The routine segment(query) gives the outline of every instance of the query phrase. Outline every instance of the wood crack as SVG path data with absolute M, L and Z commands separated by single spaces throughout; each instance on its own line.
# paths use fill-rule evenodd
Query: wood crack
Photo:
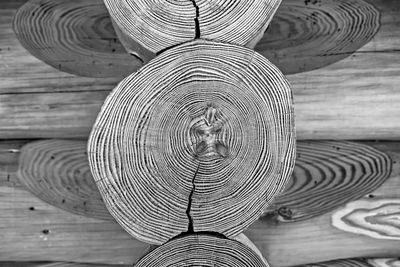
M 189 195 L 188 200 L 188 204 L 186 212 L 189 221 L 187 233 L 194 233 L 193 220 L 190 214 L 192 202 L 192 199 L 195 188 L 195 179 L 197 175 L 199 170 L 200 164 L 199 164 L 196 170 L 192 179 L 192 189 Z
M 195 0 L 189 0 L 191 1 L 193 5 L 196 10 L 196 17 L 194 18 L 195 26 L 195 38 L 193 39 L 199 39 L 201 34 L 200 30 L 199 19 L 199 8 L 196 3 Z

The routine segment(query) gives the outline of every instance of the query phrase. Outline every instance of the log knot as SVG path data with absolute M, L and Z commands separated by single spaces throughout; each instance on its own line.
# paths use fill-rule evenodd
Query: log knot
M 201 159 L 215 159 L 216 157 L 220 159 L 228 157 L 228 148 L 222 141 L 221 134 L 222 136 L 223 122 L 217 118 L 219 112 L 215 106 L 208 105 L 203 115 L 197 118 L 195 118 L 191 127 L 191 140 L 193 144 L 193 148 L 196 158 Z

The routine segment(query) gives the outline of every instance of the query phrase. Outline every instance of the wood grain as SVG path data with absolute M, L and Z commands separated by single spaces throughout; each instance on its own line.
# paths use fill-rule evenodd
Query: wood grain
M 361 140 L 392 139 L 399 139 L 400 125 L 399 121 L 400 113 L 400 94 L 397 89 L 400 75 L 400 54 L 397 50 L 400 45 L 400 5 L 398 1 L 374 0 L 372 3 L 381 14 L 381 27 L 373 39 L 349 57 L 320 69 L 288 76 L 293 91 L 296 113 L 297 139 L 357 139 Z M 54 70 L 28 54 L 18 43 L 11 29 L 11 23 L 16 4 L 12 2 L 9 7 L 0 10 L 0 54 L 2 61 L 0 67 L 0 138 L 87 138 L 101 106 L 110 90 L 115 87 L 118 79 L 86 78 L 69 75 Z
M 376 267 L 399 267 L 400 265 L 400 258 L 378 258 L 374 259 L 368 259 L 368 262 L 371 266 Z
M 102 221 L 72 214 L 45 203 L 20 187 L 14 187 L 10 185 L 0 185 L 0 231 L 2 235 L 2 241 L 0 245 L 0 261 L 42 261 L 85 262 L 109 264 L 132 264 L 138 260 L 148 248 L 145 244 L 135 240 L 118 225 L 114 222 Z M 343 231 L 330 225 L 332 212 L 329 213 L 307 220 L 290 223 L 283 223 L 269 219 L 260 220 L 248 228 L 246 234 L 272 266 L 290 266 L 328 261 L 343 258 L 368 257 L 389 257 L 396 258 L 400 253 L 400 241 L 392 240 L 376 239 Z M 391 156 L 393 166 L 391 176 L 376 190 L 369 194 L 373 199 L 383 198 L 400 199 L 400 142 L 373 142 L 368 144 Z M 48 235 L 43 234 L 44 229 L 51 230 Z M 14 155 L 6 153 L 11 159 Z M 48 236 L 46 241 L 41 236 Z
M 124 77 L 140 68 L 143 64 L 139 59 L 129 56 L 118 40 L 110 19 L 107 15 L 107 10 L 102 1 L 94 0 L 74 0 L 70 1 L 56 0 L 30 0 L 17 10 L 14 18 L 13 25 L 14 31 L 21 44 L 33 55 L 48 64 L 61 71 L 82 76 L 95 77 Z
M 222 237 L 203 234 L 195 234 L 176 238 L 160 246 L 139 260 L 135 266 L 140 267 L 155 266 L 153 267 L 170 266 L 203 266 L 207 267 L 220 266 L 239 266 L 237 267 L 259 266 L 270 267 L 259 255 L 246 245 L 240 242 Z
M 250 227 L 245 233 L 260 250 L 272 266 L 289 266 L 328 261 L 337 259 L 367 257 L 371 258 L 376 257 L 388 257 L 396 258 L 400 253 L 400 240 L 378 239 L 363 235 L 352 233 L 338 229 L 332 225 L 332 215 L 336 210 L 308 220 L 291 223 L 281 223 L 269 218 L 262 218 Z M 369 144 L 389 155 L 393 164 L 391 176 L 385 183 L 373 192 L 367 195 L 364 199 L 400 199 L 400 148 L 399 143 L 385 142 L 380 143 L 371 143 Z
M 30 143 L 26 145 L 21 149 L 19 161 L 18 176 L 21 183 L 31 192 L 46 202 L 52 205 L 76 214 L 100 219 L 113 220 L 105 206 L 91 174 L 87 157 L 85 141 L 53 140 L 45 140 Z
M 362 0 L 312 0 L 287 0 L 283 1 L 264 36 L 254 49 L 273 62 L 286 74 L 298 73 L 317 69 L 331 64 L 347 57 L 371 40 L 379 30 L 380 24 L 380 13 L 373 5 Z
M 282 193 L 274 200 L 273 204 L 267 210 L 265 215 L 281 222 L 292 222 L 300 220 L 306 220 L 324 214 L 337 208 L 351 201 L 362 197 L 373 191 L 383 184 L 390 174 L 392 169 L 392 161 L 388 155 L 370 146 L 352 142 L 324 141 L 303 141 L 297 143 L 297 154 L 295 168 L 292 177 Z
M 64 262 L 0 262 L 0 266 L 3 267 L 128 267 L 132 265 L 122 265 L 118 264 L 114 265 L 108 264 L 96 264 L 84 263 Z
M 151 61 L 138 72 L 124 79 L 113 91 L 107 99 L 97 119 L 88 143 L 89 163 L 97 185 L 110 212 L 127 231 L 135 237 L 146 242 L 161 244 L 184 231 L 209 231 L 222 233 L 229 237 L 235 236 L 257 219 L 265 208 L 282 189 L 291 174 L 294 165 L 295 145 L 293 109 L 289 84 L 280 71 L 264 58 L 252 50 L 235 45 L 199 40 L 170 49 Z
M 263 34 L 282 0 L 250 0 L 246 1 L 230 0 L 218 0 L 208 1 L 202 0 L 174 1 L 147 1 L 141 0 L 137 1 L 105 0 L 105 3 L 116 26 L 119 30 L 122 42 L 130 52 L 140 57 L 143 50 L 155 54 L 173 46 L 199 38 L 236 44 L 253 48 Z

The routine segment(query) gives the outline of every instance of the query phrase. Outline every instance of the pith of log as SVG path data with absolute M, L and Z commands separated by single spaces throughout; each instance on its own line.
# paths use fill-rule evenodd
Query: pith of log
M 147 249 L 146 245 L 134 239 L 114 222 L 102 221 L 85 217 L 74 215 L 40 201 L 30 193 L 9 183 L 0 186 L 0 229 L 4 229 L 0 249 L 0 261 L 70 261 L 112 264 L 131 264 L 136 262 Z M 332 215 L 335 210 L 326 214 L 306 220 L 289 223 L 282 223 L 269 217 L 257 222 L 247 229 L 246 234 L 259 249 L 272 266 L 290 266 L 320 262 L 343 258 L 366 257 L 391 257 L 396 258 L 400 253 L 400 244 L 398 240 L 377 239 L 344 231 L 332 226 Z M 391 175 L 380 187 L 367 195 L 372 199 L 400 199 L 400 143 L 394 142 L 370 143 L 370 145 L 389 155 L 393 163 Z M 6 150 L 0 157 L 7 161 L 7 157 L 16 156 Z M 45 229 L 49 230 L 48 234 L 42 233 Z M 9 146 L 9 149 L 16 150 Z
M 322 141 L 305 141 L 301 142 L 297 142 L 297 151 L 295 168 L 292 177 L 282 193 L 274 200 L 273 204 L 267 210 L 265 216 L 270 216 L 281 222 L 290 222 L 309 219 L 324 214 L 337 208 L 351 201 L 362 197 L 378 188 L 390 175 L 392 168 L 392 161 L 388 155 L 370 146 L 352 142 Z
M 207 231 L 221 233 L 229 237 L 235 236 L 257 219 L 275 196 L 280 192 L 292 173 L 295 157 L 295 142 L 291 93 L 288 83 L 280 71 L 264 58 L 252 50 L 235 45 L 197 40 L 168 50 L 147 64 L 138 72 L 124 79 L 113 91 L 107 99 L 96 121 L 88 143 L 88 153 L 92 174 L 110 212 L 125 229 L 136 238 L 150 243 L 161 244 L 183 232 L 198 232 Z
M 361 140 L 392 139 L 399 139 L 400 125 L 397 121 L 400 115 L 400 94 L 398 88 L 400 73 L 398 46 L 400 40 L 399 13 L 400 3 L 396 1 L 388 1 L 374 0 L 372 3 L 381 14 L 381 27 L 373 39 L 352 55 L 336 63 L 317 70 L 288 76 L 293 91 L 296 114 L 297 139 L 357 139 Z M 0 9 L 0 52 L 3 64 L 0 64 L 0 101 L 2 105 L 0 112 L 0 135 L 4 138 L 87 138 L 101 106 L 109 92 L 117 83 L 119 79 L 97 79 L 71 76 L 54 70 L 28 54 L 19 44 L 12 32 L 11 23 L 17 5 L 12 0 L 9 8 Z
M 264 36 L 254 49 L 272 61 L 285 74 L 297 73 L 317 69 L 331 64 L 347 57 L 371 40 L 379 30 L 380 24 L 380 13 L 372 4 L 362 0 L 354 0 L 350 1 L 344 0 L 284 0 L 272 21 L 270 26 Z
M 211 267 L 216 266 L 236 266 L 240 267 L 257 266 L 269 267 L 269 265 L 255 252 L 252 249 L 240 242 L 222 237 L 203 234 L 194 234 L 176 238 L 160 246 L 149 253 L 138 261 L 135 267 L 143 267 L 152 266 L 156 267 L 169 266 L 207 266 Z
M 48 203 L 55 206 L 76 214 L 102 219 L 113 220 L 105 206 L 90 171 L 86 150 L 86 142 L 82 141 L 52 140 L 45 140 L 27 144 L 21 150 L 19 162 L 19 168 L 18 177 L 22 184 L 32 193 Z
M 106 5 L 115 24 L 122 36 L 121 40 L 131 53 L 141 56 L 139 51 L 147 51 L 151 53 L 156 53 L 179 44 L 198 38 L 232 43 L 253 48 L 262 36 L 282 0 L 252 0 L 246 1 L 228 0 L 218 0 L 208 1 L 202 0 L 172 1 L 149 1 L 141 0 L 137 1 L 105 0 Z
M 14 31 L 21 44 L 33 55 L 48 64 L 59 70 L 82 76 L 95 77 L 124 77 L 140 68 L 143 63 L 137 58 L 128 56 L 124 48 L 120 43 L 108 16 L 104 16 L 108 11 L 102 2 L 97 0 L 74 0 L 70 1 L 56 0 L 30 0 L 19 9 L 14 17 L 13 26 Z

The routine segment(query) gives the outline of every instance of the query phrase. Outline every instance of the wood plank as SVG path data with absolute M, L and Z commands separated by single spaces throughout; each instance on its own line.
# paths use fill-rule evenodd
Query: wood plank
M 298 139 L 399 139 L 400 125 L 399 121 L 400 113 L 400 94 L 397 88 L 400 81 L 400 50 L 400 2 L 389 0 L 372 1 L 377 10 L 381 11 L 381 27 L 373 39 L 355 53 L 345 59 L 321 69 L 287 76 L 291 83 L 294 96 L 297 133 Z M 109 91 L 118 82 L 114 79 L 78 78 L 70 75 L 57 72 L 31 56 L 19 45 L 11 30 L 11 21 L 14 9 L 3 9 L 1 14 L 0 43 L 2 62 L 0 66 L 0 137 L 5 138 L 67 138 L 87 137 L 103 102 Z

